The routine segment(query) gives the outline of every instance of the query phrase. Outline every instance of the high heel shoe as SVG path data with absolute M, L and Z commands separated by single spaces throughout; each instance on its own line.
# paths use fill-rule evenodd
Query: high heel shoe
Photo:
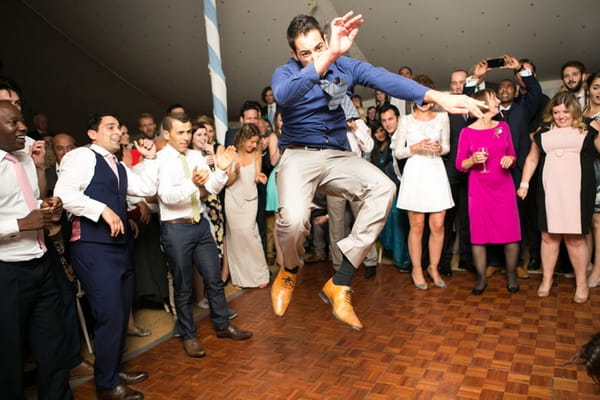
M 485 291 L 487 287 L 487 283 L 486 283 L 483 288 L 479 288 L 473 287 L 472 290 L 472 294 L 477 296 L 482 295 Z
M 548 297 L 550 293 L 553 283 L 553 281 L 550 282 L 550 284 L 547 289 L 543 289 L 542 286 L 544 284 L 543 280 L 542 282 L 538 288 L 537 292 L 537 296 L 540 298 Z
M 600 279 L 594 282 L 588 283 L 588 288 L 595 288 L 599 286 L 600 286 Z
M 435 280 L 431 272 L 431 267 L 428 267 L 427 270 L 428 275 L 429 275 L 433 282 L 435 286 L 439 287 L 440 288 L 446 288 L 447 286 L 445 282 L 441 279 L 438 281 Z
M 520 288 L 521 287 L 517 284 L 518 285 L 512 286 L 508 285 L 506 286 L 508 291 L 513 294 L 519 292 Z
M 418 289 L 423 290 L 428 290 L 428 287 L 427 282 L 420 284 L 416 283 L 416 282 L 413 275 L 411 273 L 411 278 L 415 287 Z
M 577 291 L 576 289 L 576 292 L 573 298 L 573 301 L 578 304 L 581 304 L 586 303 L 589 297 L 589 287 L 586 287 L 586 291 L 585 295 L 581 296 L 578 296 Z

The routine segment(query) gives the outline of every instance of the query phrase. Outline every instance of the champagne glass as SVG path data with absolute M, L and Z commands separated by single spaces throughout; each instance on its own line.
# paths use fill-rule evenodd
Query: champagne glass
M 483 170 L 482 168 L 481 173 L 488 173 L 489 171 L 486 167 L 486 161 L 485 161 L 481 164 L 483 164 Z M 485 146 L 481 146 L 478 150 L 479 152 L 486 153 L 486 157 L 487 155 L 487 148 Z

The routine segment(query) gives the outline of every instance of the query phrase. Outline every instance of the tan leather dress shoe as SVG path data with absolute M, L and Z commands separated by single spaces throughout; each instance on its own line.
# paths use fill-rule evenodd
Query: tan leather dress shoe
M 529 274 L 527 270 L 527 269 L 522 266 L 517 266 L 516 269 L 516 274 L 519 279 L 529 279 Z
M 352 290 L 349 286 L 335 285 L 332 279 L 329 279 L 322 289 L 319 295 L 324 302 L 332 305 L 332 310 L 335 317 L 340 321 L 349 325 L 354 329 L 359 330 L 363 328 L 362 324 L 355 313 L 351 301 Z
M 189 357 L 198 358 L 205 357 L 206 353 L 201 344 L 195 337 L 190 339 L 183 340 L 183 346 L 186 352 Z
M 71 369 L 70 368 L 70 373 L 69 375 L 70 379 L 75 379 L 92 376 L 94 375 L 94 369 L 92 365 L 87 361 L 84 360 L 77 366 Z
M 499 268 L 497 267 L 491 266 L 487 266 L 486 271 L 486 278 L 490 278 L 497 272 Z
M 134 390 L 123 384 L 121 384 L 116 387 L 112 389 L 97 389 L 97 398 L 100 400 L 142 400 L 144 397 L 142 393 Z
M 286 269 L 282 265 L 272 284 L 271 289 L 271 294 L 272 306 L 274 313 L 278 316 L 283 316 L 287 309 L 291 299 L 296 282 L 297 275 L 284 270 Z

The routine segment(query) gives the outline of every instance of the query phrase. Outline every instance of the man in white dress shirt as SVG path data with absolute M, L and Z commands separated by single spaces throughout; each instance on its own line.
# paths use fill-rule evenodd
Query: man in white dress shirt
M 125 342 L 127 325 L 133 294 L 133 268 L 130 261 L 126 232 L 127 223 L 126 208 L 126 195 L 151 196 L 155 194 L 156 161 L 152 161 L 156 153 L 154 143 L 147 139 L 135 143 L 136 147 L 145 158 L 144 164 L 146 175 L 136 175 L 116 160 L 114 153 L 120 149 L 121 132 L 119 120 L 113 115 L 97 113 L 89 118 L 87 133 L 92 142 L 91 147 L 83 147 L 70 151 L 62 159 L 59 177 L 55 189 L 55 194 L 63 199 L 65 209 L 77 218 L 73 219 L 71 242 L 71 261 L 75 272 L 83 286 L 95 321 L 94 336 L 96 357 L 94 367 L 97 393 L 99 399 L 143 399 L 143 394 L 126 386 L 143 381 L 149 376 L 144 372 L 120 372 L 121 357 Z
M 11 399 L 23 398 L 23 367 L 25 356 L 22 349 L 30 342 L 38 367 L 37 389 L 41 399 L 71 399 L 72 395 L 68 383 L 67 351 L 64 335 L 64 318 L 60 294 L 53 277 L 53 272 L 47 259 L 42 230 L 48 227 L 52 219 L 58 219 L 62 210 L 60 199 L 50 198 L 41 203 L 34 162 L 25 149 L 26 131 L 20 111 L 7 100 L 0 100 L 0 212 L 0 290 L 2 297 L 0 304 L 0 341 L 4 347 L 0 361 L 0 393 L 2 398 Z
M 217 247 L 212 235 L 209 221 L 202 217 L 204 206 L 201 199 L 206 193 L 218 194 L 227 182 L 226 170 L 232 165 L 234 150 L 231 146 L 217 158 L 215 173 L 211 172 L 205 159 L 201 152 L 187 148 L 192 138 L 192 125 L 187 115 L 181 113 L 168 115 L 162 122 L 163 134 L 168 143 L 158 154 L 158 196 L 161 220 L 161 242 L 167 257 L 168 263 L 174 277 L 175 303 L 178 318 L 175 329 L 182 339 L 184 349 L 189 357 L 204 357 L 206 353 L 197 339 L 193 316 L 192 288 L 193 268 L 197 268 L 203 278 L 210 311 L 210 316 L 217 332 L 217 337 L 238 340 L 250 339 L 252 333 L 240 329 L 229 323 L 229 318 L 223 285 Z

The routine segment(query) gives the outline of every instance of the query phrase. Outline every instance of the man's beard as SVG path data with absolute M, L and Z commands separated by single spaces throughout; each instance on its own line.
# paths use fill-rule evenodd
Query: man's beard
M 580 80 L 576 86 L 572 88 L 570 86 L 566 85 L 566 86 L 568 90 L 569 91 L 574 93 L 578 93 L 580 90 L 582 86 L 583 82 L 583 80 Z

